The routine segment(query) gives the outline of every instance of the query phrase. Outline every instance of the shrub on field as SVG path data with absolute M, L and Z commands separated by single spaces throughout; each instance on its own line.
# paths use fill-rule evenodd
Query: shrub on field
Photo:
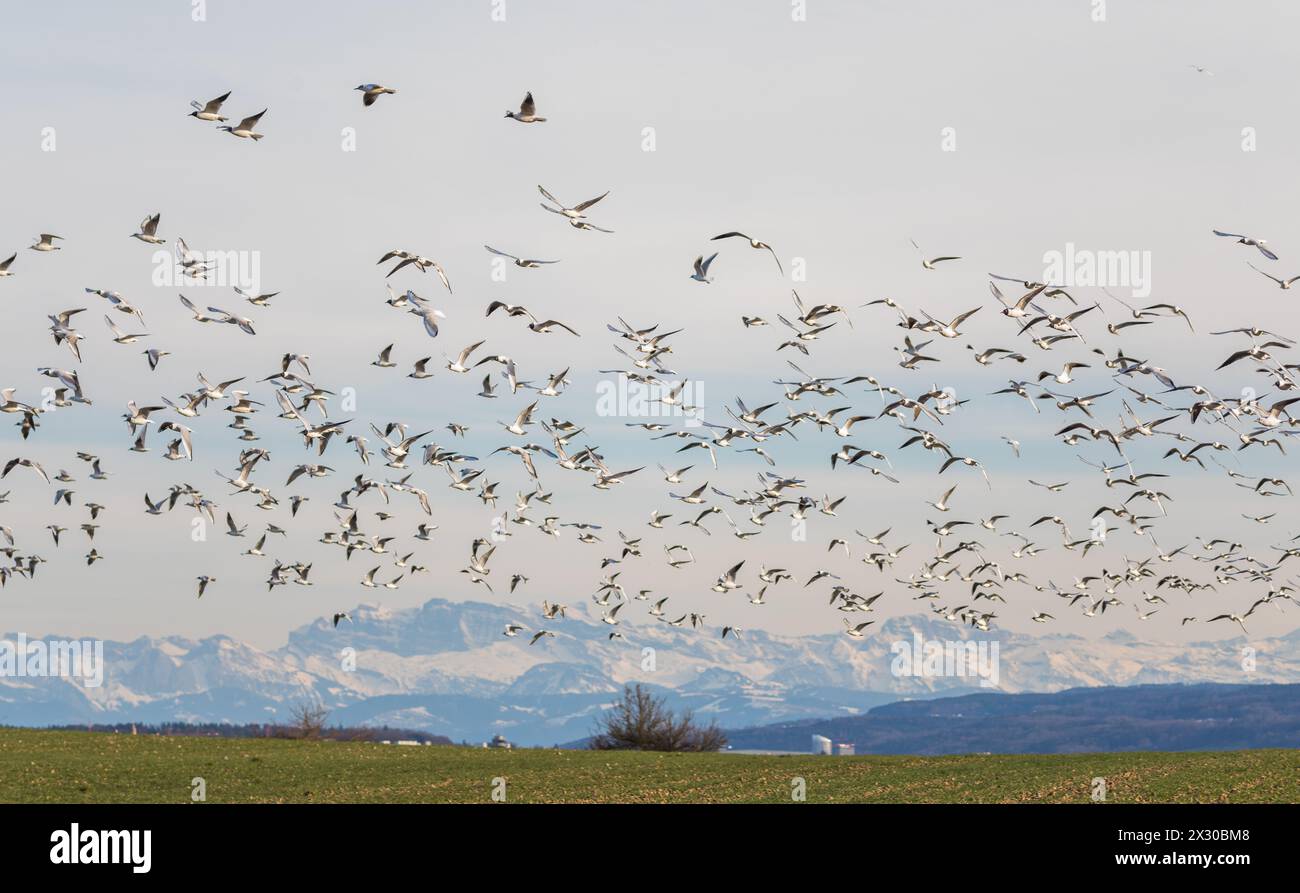
M 596 750 L 631 750 L 697 752 L 719 751 L 728 743 L 725 734 L 714 722 L 704 726 L 696 723 L 691 712 L 687 711 L 679 718 L 667 707 L 664 699 L 655 697 L 650 691 L 639 685 L 625 687 L 622 700 L 598 720 L 596 729 L 589 742 L 589 748 Z
M 287 737 L 312 740 L 319 739 L 324 728 L 329 712 L 319 701 L 308 700 L 302 702 L 294 707 L 291 714 L 291 725 L 286 729 Z

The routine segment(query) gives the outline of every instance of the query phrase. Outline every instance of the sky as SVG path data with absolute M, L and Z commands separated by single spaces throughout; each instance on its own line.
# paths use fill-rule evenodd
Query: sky
M 0 521 L 49 563 L 4 588 L 1 630 L 113 637 L 226 634 L 269 648 L 298 625 L 369 600 L 401 608 L 433 598 L 588 603 L 621 531 L 643 539 L 645 557 L 622 566 L 629 591 L 648 588 L 721 622 L 796 634 L 840 629 L 840 616 L 803 579 L 826 567 L 863 596 L 886 590 L 878 616 L 927 611 L 900 583 L 932 548 L 926 503 L 957 483 L 950 520 L 1009 514 L 1004 531 L 1059 513 L 1081 537 L 1095 508 L 1128 496 L 1079 460 L 1113 461 L 1108 445 L 1061 446 L 1050 434 L 1077 417 L 990 392 L 1069 360 L 1096 360 L 1063 392 L 1098 393 L 1116 385 L 1091 347 L 1116 348 L 1227 395 L 1267 385 L 1244 364 L 1213 370 L 1242 340 L 1207 333 L 1249 324 L 1295 336 L 1293 299 L 1246 265 L 1297 275 L 1294 157 L 1300 131 L 1287 92 L 1300 66 L 1291 44 L 1300 11 L 1288 3 L 1141 2 L 857 3 L 825 0 L 631 4 L 469 0 L 441 4 L 210 3 L 46 3 L 8 11 L 0 81 L 8 85 L 0 153 L 6 178 L 0 257 L 20 253 L 0 291 L 5 337 L 0 383 L 32 402 L 49 383 L 37 367 L 77 368 L 93 405 L 52 411 L 27 443 L 6 427 L 2 451 L 76 476 L 74 508 L 51 505 L 52 488 L 21 468 L 0 483 Z M 669 498 L 704 482 L 736 494 L 768 468 L 754 453 L 723 452 L 719 468 L 596 412 L 598 392 L 625 363 L 605 326 L 617 319 L 675 330 L 670 366 L 702 392 L 705 419 L 721 422 L 735 397 L 785 410 L 880 407 L 879 396 L 856 385 L 844 400 L 782 400 L 790 359 L 814 376 L 872 375 L 912 396 L 936 386 L 970 401 L 931 429 L 987 467 L 993 486 L 969 469 L 938 470 L 887 421 L 861 423 L 849 441 L 888 453 L 900 484 L 828 463 L 842 442 L 829 432 L 763 444 L 809 496 L 848 496 L 834 519 L 811 513 L 804 542 L 781 516 L 744 543 L 717 517 L 711 535 L 644 525 L 652 507 L 686 519 L 691 508 Z M 445 471 L 412 463 L 413 481 L 430 490 L 439 531 L 428 545 L 409 539 L 422 517 L 408 496 L 395 501 L 392 520 L 365 524 L 431 569 L 394 590 L 365 591 L 356 584 L 376 562 L 390 578 L 392 556 L 344 555 L 315 542 L 333 524 L 331 503 L 355 475 L 394 480 L 405 472 L 360 464 L 341 441 L 315 460 L 276 412 L 269 384 L 251 388 L 267 406 L 251 421 L 272 457 L 253 474 L 283 501 L 269 514 L 227 491 L 213 471 L 233 476 L 239 443 L 216 405 L 195 421 L 196 461 L 165 463 L 165 440 L 151 431 L 151 453 L 135 454 L 121 414 L 127 400 L 178 399 L 201 371 L 213 380 L 272 375 L 285 352 L 308 354 L 317 384 L 356 397 L 349 433 L 397 420 L 478 458 L 502 497 L 496 509 L 444 486 Z M 520 527 L 498 548 L 490 594 L 457 571 L 527 481 L 500 427 L 533 397 L 475 398 L 482 376 L 447 373 L 443 358 L 482 338 L 532 381 L 569 367 L 570 387 L 538 406 L 538 417 L 576 420 L 616 470 L 647 466 L 609 493 L 591 489 L 589 478 L 539 463 L 554 504 L 528 514 L 603 524 L 598 547 Z M 1107 338 L 1098 311 L 1084 318 L 1097 341 L 1040 352 L 996 313 L 987 274 L 1043 278 L 1046 252 L 1133 251 L 1149 265 L 1150 298 L 1184 307 L 1196 333 L 1175 318 Z M 1160 460 L 1172 440 L 1157 437 L 1128 451 L 1138 470 L 1172 474 L 1157 487 L 1174 497 L 1154 533 L 1161 550 L 1220 535 L 1261 556 L 1299 532 L 1289 499 L 1257 497 L 1224 473 Z M 1180 617 L 1245 609 L 1267 586 L 1241 583 L 1221 592 L 1165 593 L 1171 604 L 1141 623 L 1131 608 L 1087 619 L 1052 595 L 1009 586 L 999 623 L 1024 632 L 1036 610 L 1056 615 L 1054 630 L 1100 635 L 1120 627 L 1163 640 L 1236 634 L 1236 627 L 1183 628 Z M 158 211 L 166 240 L 257 259 L 260 290 L 279 293 L 268 310 L 247 306 L 227 286 L 160 283 L 154 248 L 129 238 L 140 218 Z M 238 556 L 253 541 L 212 534 L 195 543 L 189 512 L 147 517 L 141 502 L 185 480 L 256 530 L 275 522 L 267 556 L 314 563 L 314 587 L 264 588 L 271 560 Z M 1004 565 L 1059 584 L 1154 554 L 1151 540 L 1120 529 L 1084 560 L 1043 525 L 1030 535 L 1049 550 L 1022 567 L 1004 555 L 1014 539 L 978 531 Z M 961 339 L 932 339 L 941 362 L 914 372 L 897 367 L 901 331 L 882 297 L 945 320 L 978 306 Z M 435 340 L 412 317 L 386 306 L 384 252 L 400 247 L 440 261 L 455 292 L 408 268 L 386 282 L 429 298 L 447 315 Z M 760 610 L 708 586 L 739 560 L 795 571 Z M 784 348 L 793 288 L 805 301 L 851 308 L 804 356 Z M 255 144 L 188 117 L 189 104 L 228 92 L 232 120 L 266 109 Z M 611 191 L 590 216 L 613 234 L 577 231 L 538 207 L 540 183 L 568 204 Z M 150 334 L 134 347 L 110 343 L 102 318 L 109 306 L 84 288 L 115 289 L 141 308 L 145 324 L 113 311 L 121 328 Z M 862 539 L 890 526 L 913 553 L 885 574 L 862 564 Z M 538 335 L 484 307 L 498 298 L 572 325 L 582 336 Z M 257 336 L 191 320 L 176 294 L 255 318 Z M 46 315 L 80 306 L 81 365 L 49 336 Z M 1256 448 L 1221 460 L 1250 476 L 1287 474 L 1292 458 Z M 1253 635 L 1294 630 L 1296 606 L 1281 602 L 1252 618 Z M 1023 366 L 977 367 L 965 346 L 1018 348 L 1030 358 Z M 535 270 L 498 267 L 483 245 L 560 263 Z M 1281 261 L 1212 235 L 1212 227 L 1269 238 Z M 736 229 L 771 243 L 787 275 L 742 242 L 708 239 Z M 526 126 L 502 117 L 531 90 L 547 123 Z M 291 467 L 310 460 L 333 466 L 332 477 L 283 485 Z M 697 563 L 677 572 L 663 564 L 664 543 L 689 543 Z M 108 506 L 93 544 L 77 529 L 89 499 Z M 708 285 L 689 280 L 693 257 L 721 250 Z M 364 109 L 353 87 L 372 81 L 399 90 Z M 694 464 L 687 488 L 666 485 L 654 467 Z M 1081 306 L 1098 300 L 1113 323 L 1124 309 L 1097 289 L 1079 288 Z M 101 455 L 108 481 L 88 481 L 78 449 Z M 39 231 L 64 236 L 59 253 L 26 251 Z M 1208 582 L 1211 568 L 1182 559 L 1168 568 Z M 434 379 L 409 380 L 410 363 L 428 355 Z M 147 346 L 172 351 L 153 372 L 139 353 Z M 56 550 L 42 528 L 53 522 L 72 527 Z M 967 586 L 956 580 L 937 604 L 962 604 Z M 295 520 L 286 512 L 289 492 L 312 498 Z M 921 250 L 962 259 L 925 270 Z M 218 577 L 201 601 L 194 596 L 197 573 Z M 396 370 L 369 365 L 392 342 Z M 834 536 L 848 538 L 853 559 L 826 547 Z M 463 442 L 442 427 L 452 420 L 471 426 Z M 91 544 L 106 558 L 90 568 L 80 558 Z M 504 592 L 514 571 L 530 578 L 514 595 Z M 743 328 L 742 314 L 767 318 L 767 328 Z M 358 502 L 368 513 L 385 508 L 371 492 Z M 1051 494 L 1027 481 L 1071 484 Z M 1240 517 L 1278 512 L 1267 526 Z M 1168 413 L 1133 404 L 1144 419 Z M 739 523 L 748 510 L 721 502 Z M 1019 460 L 1000 438 L 1022 442 Z

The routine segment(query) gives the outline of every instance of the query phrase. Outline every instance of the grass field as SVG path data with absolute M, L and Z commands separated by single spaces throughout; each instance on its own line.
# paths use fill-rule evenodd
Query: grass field
M 213 739 L 0 729 L 0 802 L 190 802 L 192 779 L 205 779 L 207 802 L 491 802 L 494 779 L 505 778 L 506 802 L 631 803 L 791 802 L 795 778 L 804 778 L 807 802 L 907 803 L 992 802 L 1091 802 L 1092 779 L 1105 778 L 1108 802 L 1300 802 L 1300 751 L 1272 750 L 1213 753 L 1112 753 L 1050 756 L 834 757 L 475 749 L 253 739 Z

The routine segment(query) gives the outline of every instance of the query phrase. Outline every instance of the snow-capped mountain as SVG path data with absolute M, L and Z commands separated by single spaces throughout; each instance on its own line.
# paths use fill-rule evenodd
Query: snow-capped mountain
M 611 627 L 571 610 L 569 618 L 547 623 L 554 635 L 529 646 L 530 629 L 508 638 L 502 632 L 510 622 L 536 628 L 535 618 L 515 606 L 434 599 L 417 608 L 394 612 L 364 604 L 336 629 L 324 619 L 292 631 L 284 647 L 266 652 L 220 635 L 199 640 L 171 637 L 105 643 L 103 684 L 91 688 L 71 679 L 12 675 L 0 668 L 0 723 L 15 725 L 174 721 L 243 723 L 286 720 L 294 706 L 315 698 L 331 709 L 331 723 L 400 725 L 476 742 L 498 732 L 521 744 L 549 744 L 581 738 L 626 682 L 642 682 L 665 692 L 673 704 L 729 727 L 855 714 L 890 701 L 975 691 L 1046 692 L 1078 687 L 1188 682 L 1293 682 L 1300 679 L 1300 630 L 1274 639 L 1154 644 L 1120 631 L 1096 640 L 1066 635 L 1029 636 L 997 630 L 985 634 L 936 618 L 894 618 L 870 629 L 863 640 L 839 634 L 783 636 L 755 630 L 721 639 L 716 629 L 695 630 L 662 624 L 627 628 L 627 639 L 609 639 Z M 951 661 L 960 645 L 973 660 L 964 667 Z M 915 652 L 915 673 L 903 672 Z M 0 636 L 0 642 L 16 642 L 17 633 Z

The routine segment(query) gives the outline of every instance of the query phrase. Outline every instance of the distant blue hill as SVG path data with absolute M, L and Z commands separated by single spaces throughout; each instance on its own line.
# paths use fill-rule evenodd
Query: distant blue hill
M 1300 684 L 1193 684 L 1078 688 L 1052 693 L 981 693 L 916 701 L 902 701 L 876 707 L 862 715 L 786 722 L 728 731 L 731 748 L 807 752 L 814 733 L 839 742 L 853 742 L 857 754 L 1067 753 L 1113 751 L 1185 751 L 1272 748 L 1300 748 Z

